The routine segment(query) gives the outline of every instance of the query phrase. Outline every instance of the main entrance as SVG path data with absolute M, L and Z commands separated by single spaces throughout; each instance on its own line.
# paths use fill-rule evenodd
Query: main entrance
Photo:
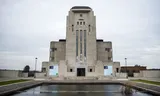
M 85 76 L 85 68 L 77 68 L 77 76 Z

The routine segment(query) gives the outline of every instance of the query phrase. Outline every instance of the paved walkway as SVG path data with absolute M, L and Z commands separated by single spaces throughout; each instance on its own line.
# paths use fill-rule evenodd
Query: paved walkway
M 23 82 L 12 84 L 1 86 L 0 87 L 0 96 L 8 96 L 10 94 L 17 92 L 17 91 L 32 87 L 33 86 L 35 86 L 43 83 L 40 81 L 25 81 L 27 82 Z
M 127 79 L 139 79 L 152 81 L 160 82 L 160 78 L 146 78 L 142 77 L 144 78 L 138 78 L 130 77 Z
M 141 90 L 144 90 L 144 92 L 148 92 L 156 95 L 160 95 L 160 86 L 159 85 L 149 84 L 140 82 L 128 81 L 129 82 L 129 86 L 130 84 L 131 86 Z

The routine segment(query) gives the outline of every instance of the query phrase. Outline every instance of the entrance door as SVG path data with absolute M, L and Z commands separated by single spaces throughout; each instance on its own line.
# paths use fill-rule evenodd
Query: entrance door
M 85 68 L 77 68 L 77 76 L 85 76 Z

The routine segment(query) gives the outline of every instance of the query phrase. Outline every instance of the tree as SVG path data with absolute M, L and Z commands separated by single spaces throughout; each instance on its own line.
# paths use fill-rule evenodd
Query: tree
M 30 70 L 30 66 L 28 65 L 26 65 L 23 70 L 23 72 L 29 72 Z

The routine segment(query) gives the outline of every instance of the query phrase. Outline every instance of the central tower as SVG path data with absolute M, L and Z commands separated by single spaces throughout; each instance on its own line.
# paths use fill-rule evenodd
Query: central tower
M 69 65 L 74 67 L 77 74 L 78 76 L 79 71 L 85 70 L 86 72 L 87 66 L 91 66 L 95 64 L 96 59 L 97 61 L 97 56 L 96 39 L 96 25 L 94 13 L 90 7 L 84 6 L 75 6 L 70 9 L 69 14 L 67 17 L 66 34 L 66 59 Z M 83 69 L 84 68 L 86 69 Z

